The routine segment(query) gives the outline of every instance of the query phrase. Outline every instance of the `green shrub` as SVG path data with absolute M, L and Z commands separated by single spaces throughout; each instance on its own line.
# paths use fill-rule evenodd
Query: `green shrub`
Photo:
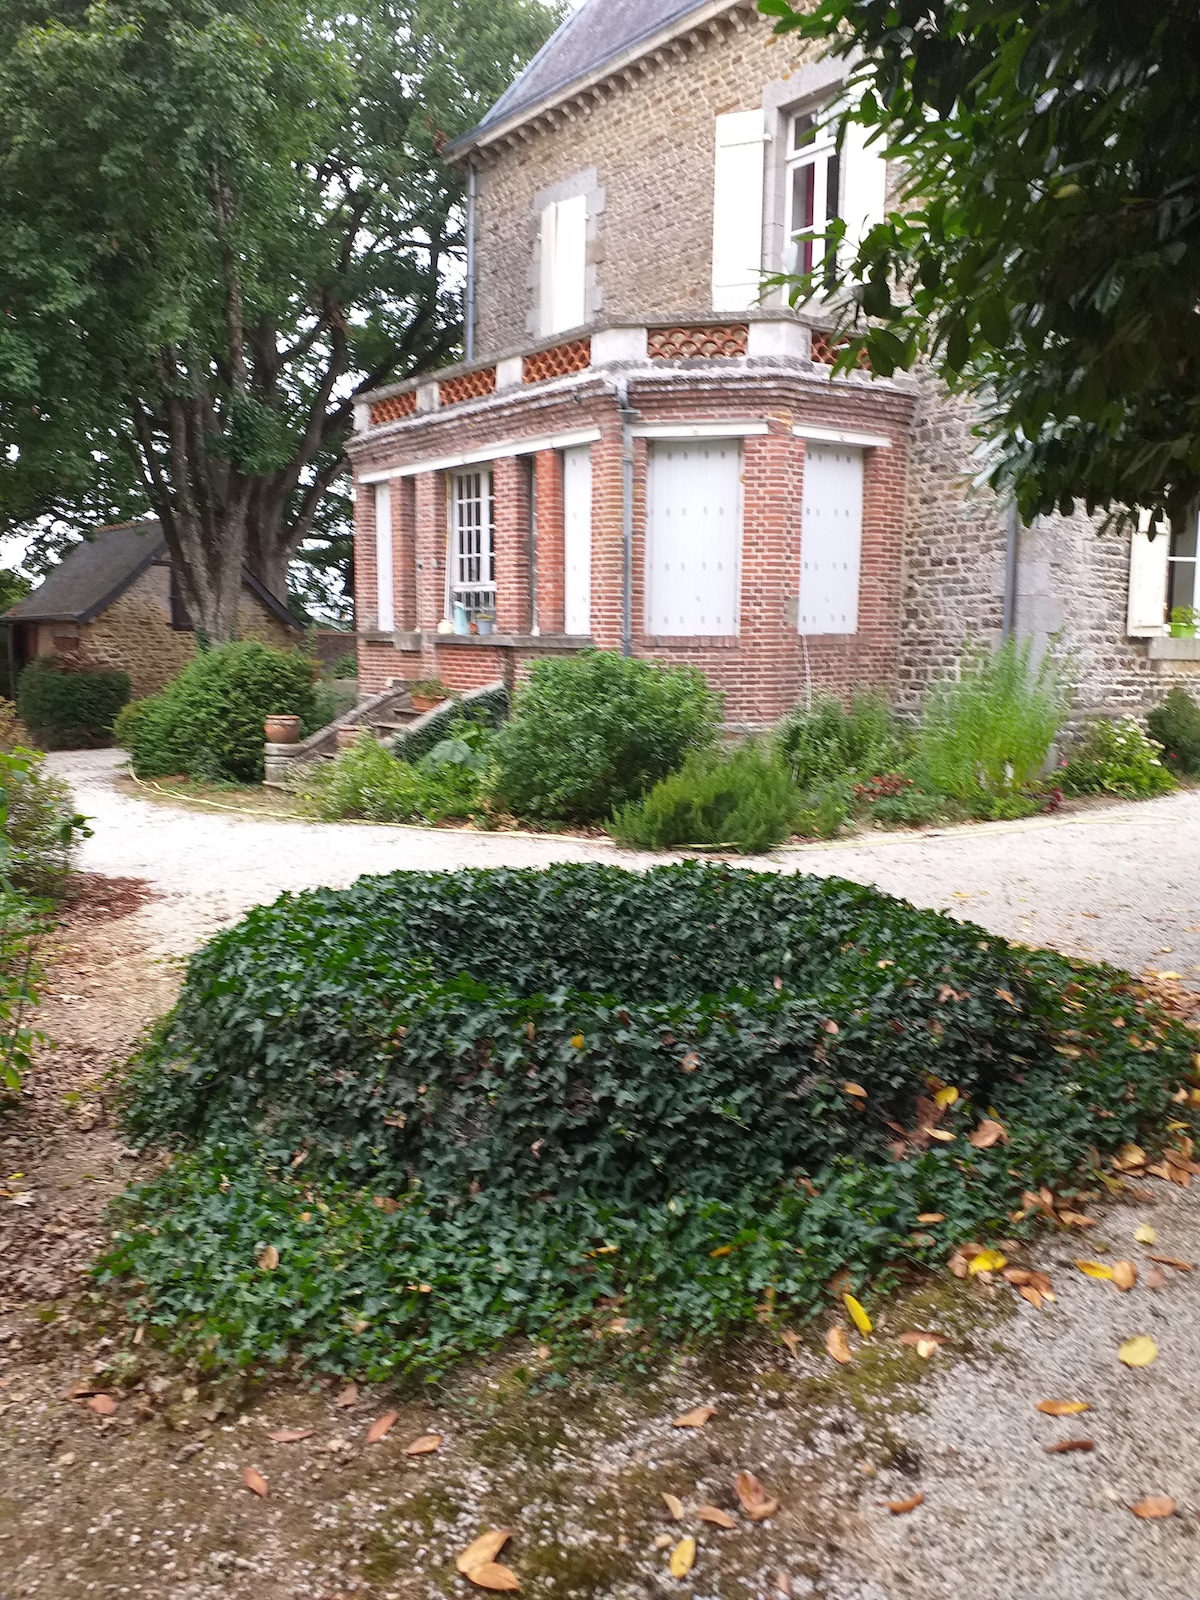
M 31 1017 L 40 1000 L 40 987 L 44 978 L 38 959 L 38 947 L 48 928 L 48 923 L 35 904 L 8 884 L 0 873 L 0 1089 L 17 1090 L 31 1066 L 34 1047 L 44 1037 L 32 1026 Z
M 609 825 L 610 832 L 623 844 L 655 849 L 682 847 L 725 848 L 751 854 L 773 849 L 789 837 L 793 828 L 800 795 L 780 760 L 751 744 L 728 753 L 696 752 L 687 759 L 681 769 L 663 779 L 641 800 L 632 802 L 616 811 Z
M 1132 717 L 1118 720 L 1100 718 L 1090 721 L 1082 737 L 1056 775 L 1065 794 L 1074 795 L 1105 793 L 1134 798 L 1146 798 L 1167 792 L 1174 788 L 1174 779 L 1161 760 L 1162 747 L 1149 738 Z
M 1171 689 L 1162 705 L 1151 711 L 1148 718 L 1150 736 L 1163 747 L 1164 759 L 1169 768 L 1190 775 L 1200 775 L 1200 707 L 1180 685 Z
M 352 650 L 335 660 L 328 670 L 328 677 L 335 680 L 357 679 L 358 669 L 357 654 Z
M 963 1240 L 1031 1231 L 1021 1193 L 1044 1186 L 1075 1204 L 1099 1161 L 1130 1140 L 1157 1151 L 1167 1122 L 1190 1129 L 1197 1113 L 1172 1099 L 1189 1081 L 1194 1040 L 1120 973 L 1009 945 L 984 931 L 847 882 L 686 864 L 639 874 L 597 865 L 383 877 L 291 897 L 255 911 L 192 957 L 179 1003 L 133 1067 L 123 1114 L 128 1138 L 181 1151 L 171 1167 L 130 1195 L 101 1279 L 129 1285 L 129 1310 L 211 1365 L 280 1363 L 296 1351 L 326 1370 L 425 1377 L 516 1334 L 611 1358 L 614 1302 L 637 1349 L 753 1323 L 768 1285 L 780 1314 L 810 1313 L 827 1301 L 830 1276 L 845 1269 L 857 1291 L 903 1266 L 938 1263 Z M 985 1114 L 1002 1123 L 1008 1141 L 977 1149 L 967 1138 Z M 279 1252 L 273 1271 L 255 1266 L 268 1244 Z M 941 1085 L 959 1090 L 952 1106 L 933 1104 Z M 922 1133 L 937 1117 L 948 1144 Z
M 852 787 L 846 779 L 828 781 L 803 797 L 795 819 L 796 831 L 807 837 L 830 839 L 837 837 L 850 820 L 852 811 Z
M 854 696 L 848 711 L 837 701 L 826 697 L 815 698 L 810 709 L 797 708 L 776 728 L 776 745 L 790 768 L 795 781 L 803 792 L 816 789 L 829 780 L 868 778 L 893 769 L 904 756 L 904 741 L 887 700 L 876 691 Z
M 496 746 L 498 795 L 515 814 L 535 819 L 597 822 L 647 793 L 659 780 L 675 770 L 692 750 L 709 747 L 715 736 L 721 703 L 697 668 L 665 666 L 594 650 L 578 656 L 542 660 L 533 666 L 529 680 L 518 693 L 512 716 L 501 730 Z
M 334 762 L 314 769 L 306 796 L 316 816 L 328 821 L 346 818 L 398 823 L 419 822 L 434 823 L 453 818 L 471 818 L 485 813 L 480 776 L 472 765 L 449 761 L 418 767 L 398 759 L 366 731 L 352 748 L 341 753 Z
M 310 727 L 315 712 L 312 661 L 298 653 L 275 649 L 253 640 L 204 650 L 159 694 L 141 702 L 136 712 L 122 721 L 120 733 L 129 739 L 133 770 L 141 777 L 184 775 L 204 781 L 254 783 L 263 779 L 264 720 L 270 714 L 293 714 Z
M 913 785 L 895 794 L 882 795 L 870 802 L 867 812 L 871 819 L 886 827 L 921 827 L 943 822 L 964 820 L 962 809 L 942 796 L 931 795 Z
M 509 695 L 503 685 L 498 684 L 481 691 L 474 691 L 460 698 L 452 698 L 426 715 L 427 719 L 420 728 L 399 734 L 393 745 L 394 754 L 406 762 L 418 763 L 449 735 L 451 728 L 467 725 L 488 731 L 498 728 L 507 716 L 509 709 Z
M 302 737 L 306 738 L 329 725 L 355 706 L 357 699 L 357 688 L 343 680 L 318 679 L 313 686 L 313 711 L 308 721 L 302 724 Z
M 40 753 L 19 747 L 9 751 L 0 751 L 0 879 L 16 889 L 38 898 L 52 898 L 60 891 L 69 871 L 72 852 L 77 839 L 89 834 L 85 818 L 74 811 L 69 790 L 63 782 L 47 773 Z
M 132 750 L 135 733 L 146 706 L 151 703 L 149 699 L 130 700 L 121 710 L 114 721 L 113 740 L 115 745 L 128 751 Z
M 46 750 L 85 748 L 107 745 L 112 739 L 115 718 L 130 697 L 130 677 L 123 671 L 67 667 L 57 656 L 40 656 L 28 664 L 18 677 L 17 712 L 36 743 Z
M 994 652 L 976 644 L 965 649 L 957 679 L 937 683 L 930 689 L 917 739 L 917 767 L 924 789 L 970 802 L 983 792 L 995 795 L 1022 789 L 1039 775 L 1070 704 L 1070 686 L 1064 670 L 1047 652 L 1034 670 L 1031 664 L 1032 641 L 1010 639 Z

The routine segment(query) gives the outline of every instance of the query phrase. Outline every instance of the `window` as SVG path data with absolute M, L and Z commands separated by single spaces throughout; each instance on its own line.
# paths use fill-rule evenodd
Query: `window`
M 1174 614 L 1180 610 L 1196 610 L 1200 605 L 1200 590 L 1197 585 L 1197 542 L 1198 520 L 1194 515 L 1184 528 L 1176 530 L 1172 536 L 1168 561 L 1167 606 L 1168 620 L 1189 621 L 1187 617 L 1175 619 Z
M 647 633 L 659 636 L 732 636 L 738 633 L 742 515 L 742 454 L 739 440 L 652 442 L 648 460 L 645 615 Z
M 1131 538 L 1127 630 L 1130 637 L 1147 637 L 1166 633 L 1173 612 L 1200 609 L 1200 580 L 1197 575 L 1198 557 L 1198 514 L 1194 513 L 1183 526 L 1171 529 L 1165 518 L 1154 519 L 1150 513 L 1142 512 L 1138 528 Z
M 841 215 L 841 156 L 837 146 L 837 120 L 828 105 L 789 116 L 787 155 L 787 238 L 791 246 L 787 269 L 807 274 L 820 264 L 824 251 L 821 237 L 830 222 Z
M 545 337 L 580 326 L 586 321 L 586 260 L 588 213 L 586 196 L 581 195 L 546 206 L 542 213 L 540 233 L 541 256 L 540 275 L 539 331 Z
M 452 474 L 450 486 L 450 539 L 449 598 L 451 613 L 461 605 L 469 622 L 475 620 L 481 612 L 494 612 L 496 594 L 494 534 L 494 506 L 492 474 L 489 468 Z
M 805 453 L 802 506 L 801 567 L 798 606 L 798 631 L 803 635 L 857 634 L 863 514 L 863 454 L 860 448 L 808 442 Z

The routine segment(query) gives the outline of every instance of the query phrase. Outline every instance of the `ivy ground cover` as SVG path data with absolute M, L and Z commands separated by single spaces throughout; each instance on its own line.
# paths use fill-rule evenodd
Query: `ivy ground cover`
M 1077 1194 L 1124 1143 L 1160 1144 L 1167 1122 L 1188 1127 L 1192 1036 L 1152 1006 L 1125 974 L 1012 945 L 979 929 L 847 882 L 684 864 L 640 874 L 598 865 L 387 876 L 291 897 L 255 911 L 193 956 L 180 1001 L 133 1066 L 123 1112 L 131 1139 L 175 1151 L 165 1171 L 127 1196 L 101 1278 L 129 1289 L 131 1314 L 213 1365 L 269 1366 L 294 1358 L 324 1370 L 433 1379 L 455 1360 L 521 1334 L 571 1357 L 722 1333 L 750 1319 L 814 1312 L 843 1268 L 863 1295 L 907 1268 L 942 1262 L 959 1242 L 1031 1227 L 1022 1195 L 1042 1187 Z

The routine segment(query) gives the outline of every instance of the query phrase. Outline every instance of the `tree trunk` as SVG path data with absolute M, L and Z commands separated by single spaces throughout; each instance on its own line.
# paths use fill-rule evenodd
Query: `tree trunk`
M 245 542 L 244 519 L 225 519 L 210 529 L 201 529 L 196 518 L 184 517 L 165 507 L 160 517 L 181 595 L 199 637 L 216 644 L 235 640 L 238 632 L 238 608 L 242 589 Z

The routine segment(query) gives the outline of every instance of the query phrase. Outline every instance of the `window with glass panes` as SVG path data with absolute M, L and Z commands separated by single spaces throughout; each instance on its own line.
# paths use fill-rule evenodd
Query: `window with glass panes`
M 1193 611 L 1200 607 L 1200 587 L 1197 582 L 1197 567 L 1198 549 L 1197 544 L 1198 520 L 1196 515 L 1192 515 L 1184 526 L 1176 529 L 1172 536 L 1168 564 L 1168 619 L 1186 622 L 1197 620 L 1193 617 L 1174 618 L 1173 614 L 1178 611 Z
M 450 507 L 451 552 L 449 594 L 451 605 L 459 604 L 465 608 L 469 620 L 473 620 L 482 612 L 494 612 L 496 594 L 495 571 L 493 482 L 490 468 L 452 474 L 451 478 Z
M 836 142 L 837 122 L 826 105 L 790 116 L 789 123 L 787 166 L 788 213 L 788 235 L 794 254 L 794 271 L 807 274 L 820 262 L 825 250 L 820 240 L 829 222 L 839 216 L 841 199 L 841 164 Z

